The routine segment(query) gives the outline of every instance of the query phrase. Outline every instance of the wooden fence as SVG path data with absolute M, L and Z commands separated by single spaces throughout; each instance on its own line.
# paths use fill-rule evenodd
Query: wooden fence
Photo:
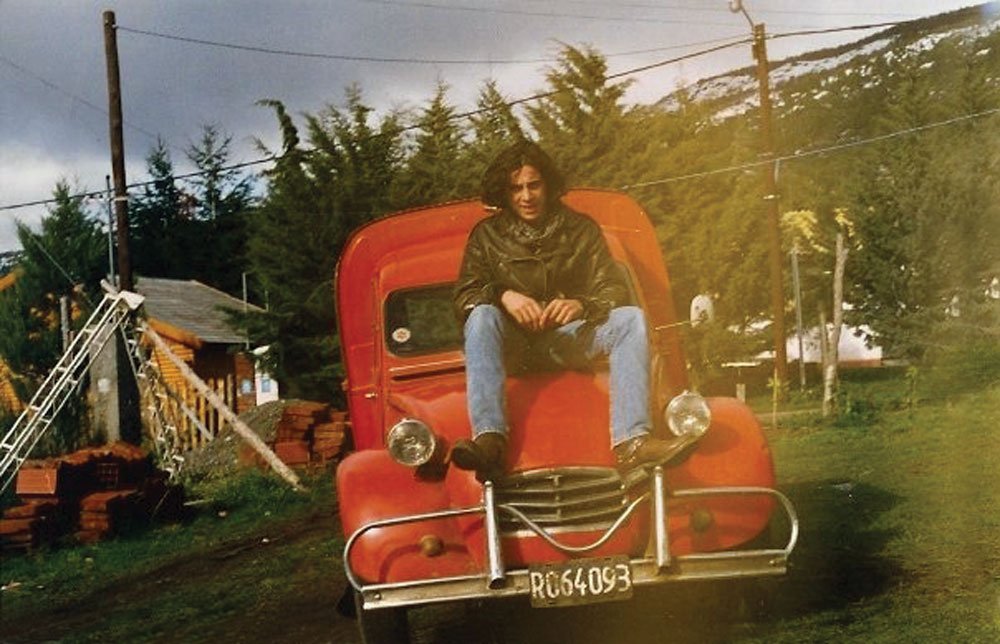
M 157 431 L 167 431 L 171 435 L 162 437 L 172 443 L 175 451 L 183 452 L 201 447 L 216 437 L 226 422 L 222 415 L 192 385 L 182 378 L 172 376 L 171 369 L 162 369 L 168 373 L 155 373 L 165 361 L 157 360 L 151 377 L 159 378 L 159 387 L 141 387 L 142 407 L 144 414 L 144 425 L 153 435 Z M 205 383 L 230 409 L 235 408 L 237 392 L 234 374 L 221 378 L 205 378 Z M 157 403 L 163 424 L 169 427 L 160 430 L 155 416 Z

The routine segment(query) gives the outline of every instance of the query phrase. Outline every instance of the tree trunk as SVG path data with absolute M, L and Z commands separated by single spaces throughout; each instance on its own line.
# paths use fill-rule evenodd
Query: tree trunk
M 831 328 L 827 337 L 827 349 L 824 353 L 823 364 L 823 374 L 824 388 L 822 408 L 823 417 L 827 417 L 835 411 L 835 405 L 838 382 L 839 343 L 843 321 L 843 283 L 848 250 L 846 246 L 843 231 L 838 231 L 836 236 L 834 273 L 833 278 L 833 300 Z M 821 330 L 823 334 L 828 334 L 824 323 Z

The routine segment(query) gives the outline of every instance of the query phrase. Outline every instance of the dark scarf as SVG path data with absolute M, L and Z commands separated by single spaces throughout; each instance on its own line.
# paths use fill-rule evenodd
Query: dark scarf
M 505 210 L 504 214 L 508 219 L 508 229 L 515 240 L 523 245 L 537 246 L 549 239 L 562 224 L 566 215 L 564 209 L 558 205 L 553 211 L 545 215 L 543 219 L 535 225 L 524 220 L 515 212 L 511 210 Z

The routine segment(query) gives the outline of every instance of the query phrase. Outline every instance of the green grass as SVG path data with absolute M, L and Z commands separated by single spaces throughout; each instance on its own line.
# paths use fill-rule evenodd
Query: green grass
M 18 582 L 19 586 L 2 592 L 1 641 L 37 641 L 35 634 L 23 635 L 26 626 L 41 625 L 37 637 L 65 642 L 150 641 L 223 641 L 236 619 L 241 630 L 260 620 L 265 628 L 271 605 L 294 604 L 303 594 L 317 588 L 341 567 L 339 556 L 344 543 L 334 519 L 335 503 L 329 474 L 307 480 L 308 493 L 294 492 L 278 478 L 253 471 L 244 476 L 197 490 L 202 501 L 195 516 L 180 524 L 161 526 L 90 546 L 65 546 L 41 551 L 29 557 L 5 557 L 2 568 L 2 583 Z M 333 588 L 322 597 L 325 611 L 336 598 Z
M 868 371 L 847 373 L 842 393 L 851 404 L 837 420 L 823 420 L 810 414 L 785 417 L 769 432 L 781 489 L 791 497 L 800 515 L 802 533 L 789 575 L 781 581 L 768 618 L 720 629 L 722 641 L 771 642 L 1000 642 L 1000 401 L 996 370 L 987 360 L 968 373 L 947 362 L 916 371 Z M 52 549 L 27 558 L 5 558 L 0 580 L 22 584 L 1 594 L 0 640 L 84 642 L 192 642 L 233 641 L 234 632 L 244 634 L 244 641 L 330 641 L 330 623 L 315 616 L 330 615 L 343 587 L 341 556 L 343 541 L 334 516 L 336 504 L 329 475 L 308 481 L 309 494 L 295 493 L 277 479 L 253 472 L 197 491 L 210 501 L 198 506 L 198 515 L 179 525 L 164 526 L 94 546 Z M 25 633 L 22 628 L 40 622 L 38 630 Z M 291 634 L 287 629 L 298 622 L 302 629 Z
M 929 641 L 1000 642 L 1000 431 L 1000 387 L 988 382 L 976 390 L 964 383 L 940 384 L 941 374 L 932 370 L 926 374 L 925 389 L 917 385 L 918 402 L 910 406 L 912 377 L 845 383 L 846 394 L 855 398 L 855 409 L 837 421 L 785 426 L 773 433 L 773 446 L 781 486 L 788 491 L 800 510 L 803 533 L 794 568 L 778 601 L 776 621 L 753 628 L 746 641 L 790 642 L 813 641 L 864 642 Z

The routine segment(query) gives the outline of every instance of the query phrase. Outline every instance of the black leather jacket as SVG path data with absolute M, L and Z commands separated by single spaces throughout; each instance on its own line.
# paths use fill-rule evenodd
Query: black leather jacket
M 583 316 L 586 321 L 603 322 L 613 308 L 627 303 L 628 292 L 619 269 L 613 260 L 598 224 L 588 216 L 562 206 L 537 225 L 527 224 L 516 214 L 506 210 L 482 220 L 473 228 L 468 239 L 455 292 L 455 302 L 462 321 L 476 305 L 489 304 L 500 306 L 501 294 L 510 289 L 532 297 L 543 305 L 555 298 L 578 299 L 583 305 Z

